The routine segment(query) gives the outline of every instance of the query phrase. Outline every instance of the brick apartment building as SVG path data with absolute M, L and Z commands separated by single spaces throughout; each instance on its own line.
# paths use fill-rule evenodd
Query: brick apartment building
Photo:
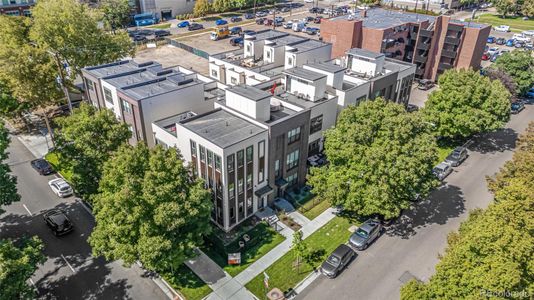
M 433 16 L 374 8 L 373 9 L 357 11 L 355 15 L 347 15 L 324 20 L 321 24 L 321 34 L 323 41 L 332 43 L 332 57 L 334 58 L 344 55 L 350 48 L 360 48 L 383 53 L 388 57 L 416 64 L 416 78 L 436 80 L 438 76 L 446 70 L 452 68 L 479 68 L 486 40 L 490 33 L 491 26 L 477 23 L 452 20 L 450 16 Z
M 36 1 L 34 0 L 2 0 L 0 3 L 0 15 L 19 16 L 31 16 L 31 8 L 35 5 Z

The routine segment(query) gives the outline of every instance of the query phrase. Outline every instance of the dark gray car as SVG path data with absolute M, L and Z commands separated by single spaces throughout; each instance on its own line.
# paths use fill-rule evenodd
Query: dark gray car
M 468 154 L 467 149 L 464 147 L 457 147 L 449 154 L 445 161 L 446 162 L 450 164 L 451 166 L 456 167 L 458 166 L 467 158 Z
M 348 245 L 342 244 L 337 247 L 321 266 L 321 273 L 326 276 L 330 278 L 335 278 L 352 259 L 356 254 Z
M 452 167 L 447 163 L 443 162 L 434 167 L 433 170 L 432 170 L 435 176 L 441 181 L 445 179 L 452 171 Z
M 373 241 L 379 237 L 382 231 L 382 226 L 380 222 L 375 220 L 369 219 L 362 224 L 351 236 L 349 239 L 349 244 L 353 247 L 358 250 L 365 250 Z

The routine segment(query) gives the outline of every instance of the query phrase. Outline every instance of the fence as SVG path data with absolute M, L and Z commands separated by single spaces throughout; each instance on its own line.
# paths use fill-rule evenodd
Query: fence
M 210 58 L 208 53 L 204 51 L 190 46 L 186 44 L 180 42 L 176 40 L 171 39 L 167 39 L 168 41 L 171 45 L 176 47 L 187 51 L 193 54 L 206 59 Z

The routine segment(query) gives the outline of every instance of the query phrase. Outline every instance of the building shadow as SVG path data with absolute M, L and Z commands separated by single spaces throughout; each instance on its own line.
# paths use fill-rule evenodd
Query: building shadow
M 470 151 L 478 152 L 483 154 L 490 153 L 500 152 L 514 149 L 516 145 L 516 141 L 518 137 L 517 132 L 510 128 L 504 129 L 488 133 L 475 137 L 472 142 L 468 147 Z
M 415 203 L 410 210 L 405 211 L 393 224 L 386 229 L 386 234 L 393 236 L 399 236 L 405 240 L 416 234 L 418 230 L 433 224 L 445 224 L 451 218 L 457 217 L 465 211 L 465 199 L 459 187 L 449 185 L 445 185 L 432 191 L 428 198 L 418 203 Z

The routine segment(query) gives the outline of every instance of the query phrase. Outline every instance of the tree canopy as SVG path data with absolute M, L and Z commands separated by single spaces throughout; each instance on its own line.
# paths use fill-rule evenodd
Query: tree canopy
M 130 18 L 131 8 L 128 0 L 103 0 L 101 3 L 100 9 L 103 15 L 103 19 L 108 28 L 114 32 L 118 29 L 124 28 L 129 25 Z
M 78 192 L 89 200 L 92 195 L 96 194 L 98 190 L 98 186 L 102 173 L 104 163 L 111 157 L 112 153 L 116 150 L 132 136 L 126 124 L 117 121 L 116 117 L 109 109 L 99 110 L 94 107 L 87 104 L 82 104 L 79 109 L 75 109 L 72 115 L 55 119 L 60 128 L 56 134 L 56 148 L 62 163 L 66 166 L 70 166 L 73 172 L 72 179 L 74 186 Z
M 38 265 L 43 263 L 46 259 L 42 252 L 44 247 L 42 243 L 36 236 L 30 239 L 24 239 L 14 242 L 8 239 L 0 240 L 0 300 L 25 299 L 34 299 L 36 295 L 33 288 L 29 286 L 28 281 L 36 270 Z
M 514 50 L 499 57 L 496 61 L 494 65 L 496 68 L 502 70 L 511 76 L 517 86 L 519 94 L 523 94 L 529 90 L 534 84 L 534 57 L 532 57 L 532 51 L 526 51 Z
M 498 13 L 502 15 L 503 16 L 516 12 L 518 8 L 517 4 L 517 0 L 492 0 L 492 2 Z
M 194 13 L 193 13 L 195 17 L 201 17 L 206 15 L 211 12 L 211 5 L 209 1 L 207 0 L 197 0 L 195 3 L 194 9 Z
M 307 182 L 313 187 L 313 192 L 325 199 L 330 199 L 333 205 L 342 205 L 345 209 L 354 211 L 361 215 L 379 214 L 389 218 L 398 216 L 418 194 L 425 196 L 435 184 L 431 171 L 437 158 L 437 146 L 428 126 L 417 113 L 407 113 L 403 106 L 379 98 L 373 101 L 364 101 L 358 106 L 351 106 L 343 110 L 339 116 L 336 126 L 325 133 L 325 152 L 330 162 L 327 167 L 312 168 Z
M 495 201 L 485 210 L 477 209 L 471 213 L 467 221 L 462 223 L 458 232 L 451 233 L 448 238 L 448 246 L 436 268 L 436 272 L 427 283 L 411 282 L 401 289 L 401 299 L 466 299 L 493 298 L 498 299 L 529 298 L 534 288 L 534 228 L 532 208 L 534 204 L 534 176 L 532 170 L 534 166 L 534 123 L 531 123 L 527 131 L 518 142 L 518 147 L 512 161 L 507 162 L 495 179 L 489 179 L 490 187 L 495 196 Z
M 210 231 L 211 193 L 204 188 L 202 181 L 190 179 L 190 168 L 185 166 L 177 150 L 173 148 L 166 150 L 159 146 L 149 150 L 143 143 L 133 147 L 126 144 L 116 152 L 113 158 L 106 162 L 102 179 L 100 183 L 100 192 L 94 201 L 94 209 L 96 226 L 89 240 L 95 255 L 102 255 L 110 260 L 121 259 L 128 265 L 138 260 L 150 270 L 163 271 L 176 270 L 184 260 L 193 255 L 193 249 L 202 241 L 202 237 Z
M 448 70 L 439 77 L 439 89 L 431 93 L 422 112 L 426 121 L 434 125 L 436 133 L 439 137 L 452 138 L 465 138 L 477 133 L 495 130 L 502 127 L 509 118 L 510 112 L 510 94 L 500 81 L 496 80 L 492 81 L 488 78 L 480 75 L 477 71 L 469 70 Z
M 7 149 L 10 141 L 7 129 L 5 128 L 3 123 L 0 120 L 0 215 L 4 212 L 1 207 L 3 205 L 8 205 L 15 201 L 19 201 L 21 196 L 17 194 L 16 178 L 11 173 L 10 167 L 5 161 L 8 157 Z

